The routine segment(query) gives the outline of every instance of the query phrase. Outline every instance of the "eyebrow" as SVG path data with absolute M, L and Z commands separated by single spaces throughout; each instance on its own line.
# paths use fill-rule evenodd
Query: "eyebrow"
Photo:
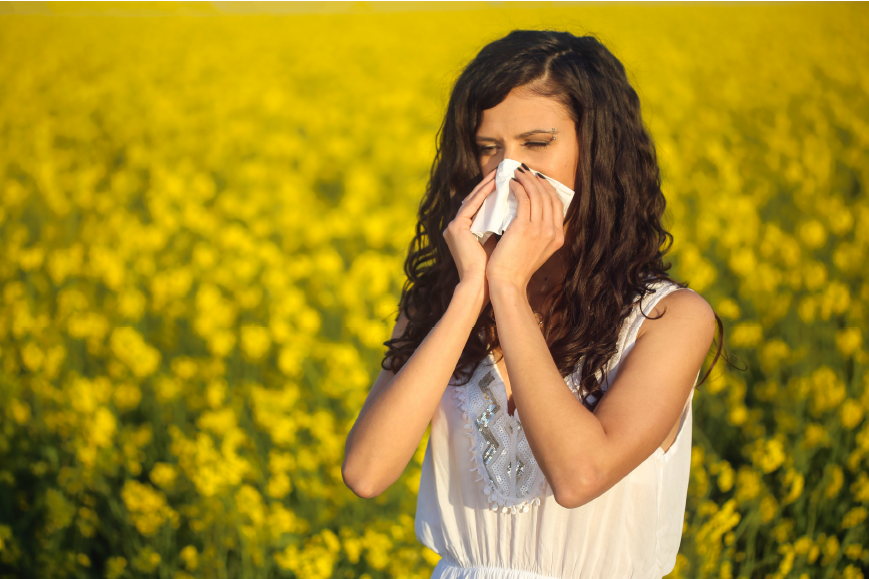
M 557 130 L 549 129 L 550 130 L 539 129 L 535 129 L 515 136 L 515 139 L 519 139 L 523 138 L 537 134 L 544 134 L 555 135 L 559 133 Z M 497 141 L 499 140 L 494 138 L 490 137 L 477 136 L 475 140 L 482 141 Z

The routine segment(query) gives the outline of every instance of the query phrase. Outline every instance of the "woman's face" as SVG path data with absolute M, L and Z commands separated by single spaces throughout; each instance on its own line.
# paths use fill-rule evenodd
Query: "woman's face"
M 578 162 L 578 141 L 574 123 L 562 104 L 550 98 L 535 95 L 519 87 L 512 90 L 504 100 L 495 107 L 483 111 L 483 117 L 476 136 L 479 164 L 483 175 L 488 174 L 505 158 L 523 162 L 531 169 L 554 179 L 575 191 L 575 179 Z

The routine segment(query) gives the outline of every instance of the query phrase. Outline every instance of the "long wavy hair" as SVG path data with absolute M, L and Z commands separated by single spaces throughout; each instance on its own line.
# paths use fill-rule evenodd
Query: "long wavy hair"
M 484 111 L 497 106 L 517 86 L 562 103 L 575 123 L 579 152 L 574 201 L 567 210 L 565 241 L 562 250 L 566 273 L 543 312 L 544 336 L 562 378 L 580 369 L 579 390 L 583 403 L 593 394 L 599 401 L 607 363 L 616 352 L 620 328 L 636 301 L 651 291 L 649 285 L 660 280 L 675 282 L 666 273 L 672 264 L 662 262 L 674 239 L 661 223 L 665 205 L 655 147 L 642 121 L 639 97 L 628 81 L 623 64 L 594 36 L 576 36 L 568 32 L 541 30 L 516 30 L 484 47 L 465 68 L 454 85 L 437 139 L 437 150 L 404 267 L 406 276 L 398 308 L 409 320 L 402 335 L 384 342 L 388 349 L 380 366 L 397 373 L 446 311 L 460 277 L 442 232 L 459 211 L 462 200 L 482 179 L 475 137 Z M 499 343 L 491 301 L 478 318 L 453 373 L 454 386 L 465 386 L 476 367 Z M 716 355 L 701 383 L 708 377 L 723 348 L 724 326 L 716 313 L 719 340 Z M 550 327 L 553 318 L 561 322 Z

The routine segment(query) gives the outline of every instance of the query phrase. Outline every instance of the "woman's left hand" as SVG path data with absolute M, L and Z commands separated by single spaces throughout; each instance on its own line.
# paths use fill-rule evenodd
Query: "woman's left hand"
M 517 169 L 509 185 L 518 202 L 517 214 L 505 231 L 488 260 L 486 270 L 486 277 L 490 288 L 502 284 L 513 284 L 525 290 L 532 276 L 564 243 L 563 214 L 563 204 L 554 187 L 544 178 L 524 166 L 524 170 Z

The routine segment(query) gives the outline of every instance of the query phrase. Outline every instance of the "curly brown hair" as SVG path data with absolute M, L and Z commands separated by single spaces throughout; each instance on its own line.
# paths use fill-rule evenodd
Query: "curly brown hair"
M 597 378 L 616 351 L 620 327 L 638 299 L 648 294 L 650 284 L 661 279 L 676 283 L 666 273 L 672 264 L 662 262 L 674 239 L 661 223 L 665 205 L 655 147 L 642 119 L 639 97 L 628 81 L 623 64 L 594 36 L 576 36 L 568 32 L 541 30 L 516 30 L 484 47 L 466 67 L 455 83 L 437 139 L 437 150 L 404 268 L 407 276 L 398 308 L 409 320 L 402 335 L 384 342 L 388 349 L 380 366 L 397 373 L 446 311 L 459 280 L 457 268 L 442 232 L 457 214 L 462 201 L 483 178 L 474 140 L 484 111 L 499 105 L 514 88 L 520 87 L 562 103 L 574 120 L 580 153 L 575 183 L 578 203 L 570 203 L 563 252 L 566 273 L 554 298 L 543 312 L 544 335 L 554 361 L 564 378 L 582 364 L 581 396 L 600 398 L 601 384 Z M 499 344 L 491 301 L 481 312 L 452 376 L 465 386 L 476 366 Z M 716 355 L 701 383 L 708 377 L 722 350 L 724 331 L 722 320 L 715 314 L 719 337 Z M 549 327 L 557 312 L 560 325 Z

